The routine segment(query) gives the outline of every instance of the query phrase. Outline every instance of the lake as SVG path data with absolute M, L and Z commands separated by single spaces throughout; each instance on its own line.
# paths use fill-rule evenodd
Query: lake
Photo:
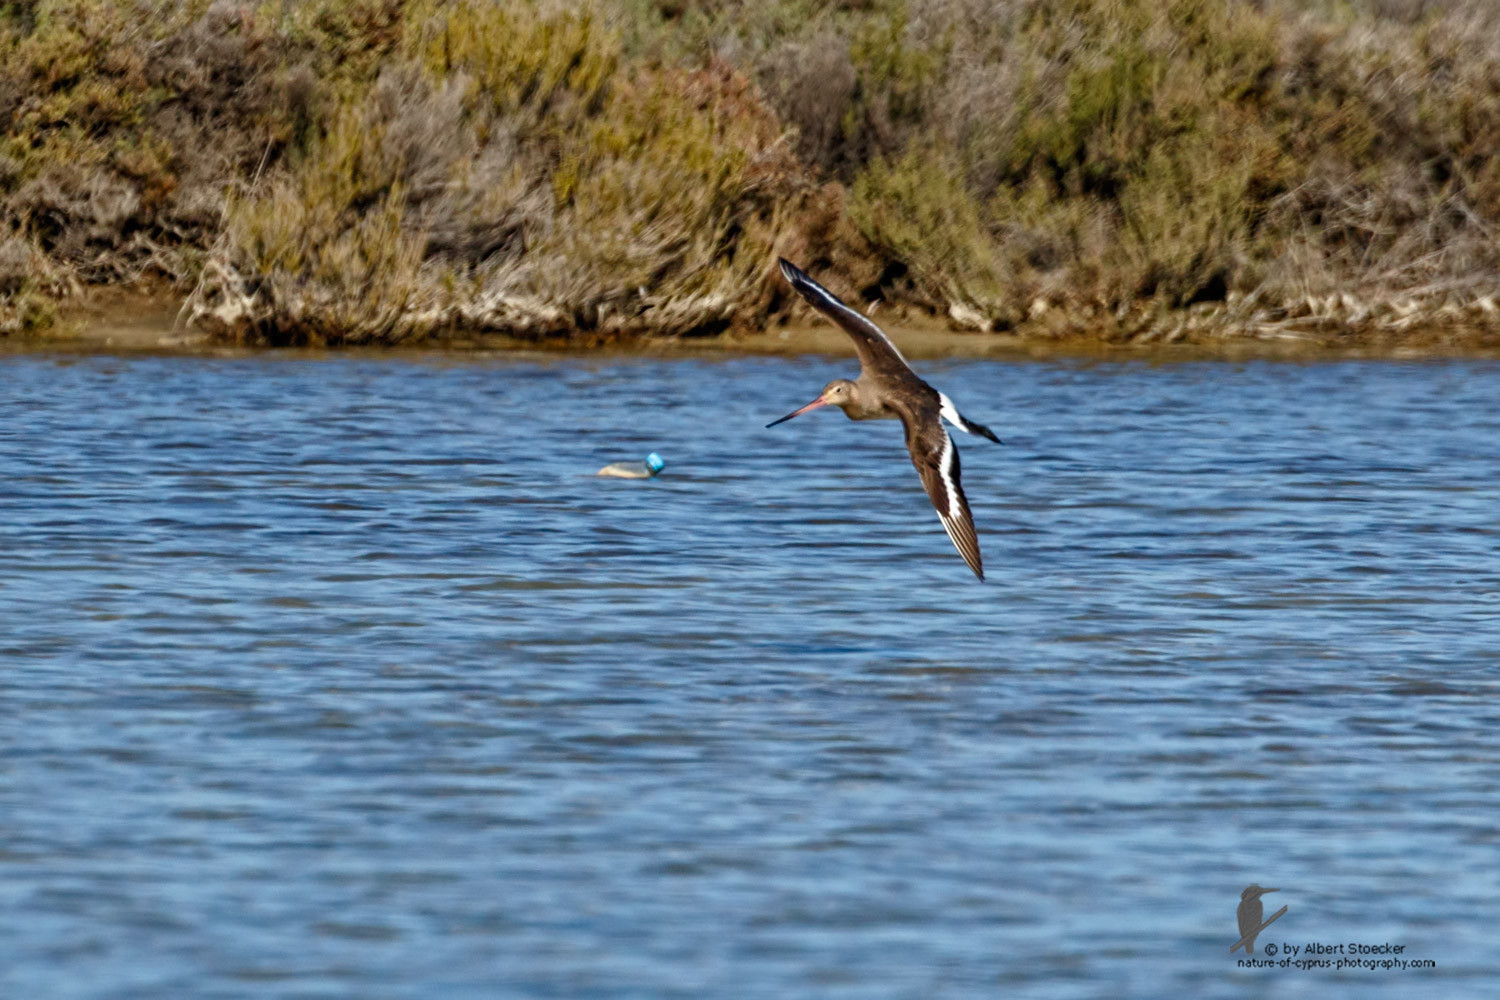
M 855 364 L 832 358 L 297 354 L 165 356 L 17 352 L 0 359 L 0 995 L 19 998 L 1310 997 L 1494 996 L 1500 895 L 1500 527 L 1500 362 L 1478 360 L 1179 363 L 972 360 L 918 363 L 918 369 L 1006 444 L 956 435 L 990 582 L 976 583 L 930 510 L 894 422 L 853 423 L 828 410 L 764 429 Z M 1232 953 L 1241 889 L 1267 886 L 1265 945 L 1395 944 L 1426 969 L 1243 968 Z M 652 481 L 596 479 L 599 466 L 656 450 L 668 467 Z

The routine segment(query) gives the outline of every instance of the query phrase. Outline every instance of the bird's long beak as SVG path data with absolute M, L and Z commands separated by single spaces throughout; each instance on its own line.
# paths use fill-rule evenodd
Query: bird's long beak
M 826 401 L 821 397 L 779 419 L 768 424 L 767 428 L 775 426 L 816 408 L 827 405 Z
M 1266 893 L 1279 891 L 1279 888 L 1268 888 L 1260 890 L 1262 895 Z

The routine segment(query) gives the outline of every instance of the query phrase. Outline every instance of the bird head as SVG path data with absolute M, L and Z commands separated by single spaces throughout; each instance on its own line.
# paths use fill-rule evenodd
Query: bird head
M 845 379 L 837 379 L 827 384 L 822 391 L 820 398 L 826 404 L 843 407 L 853 402 L 855 386 L 851 380 Z
M 1276 888 L 1263 888 L 1253 884 L 1244 889 L 1241 896 L 1242 901 L 1247 900 L 1254 899 L 1266 893 L 1280 891 Z
M 855 386 L 850 379 L 837 379 L 827 384 L 816 399 L 791 413 L 767 425 L 767 427 L 772 427 L 814 409 L 827 405 L 845 407 L 853 403 Z

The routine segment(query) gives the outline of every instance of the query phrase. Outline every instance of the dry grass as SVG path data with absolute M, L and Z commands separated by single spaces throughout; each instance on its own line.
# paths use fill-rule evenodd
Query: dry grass
M 535 335 L 711 332 L 742 318 L 757 300 L 779 228 L 808 186 L 776 120 L 747 81 L 721 62 L 696 70 L 624 64 L 618 36 L 590 12 L 472 3 L 412 5 L 405 41 L 367 91 L 348 92 L 330 124 L 274 180 L 230 202 L 227 227 L 192 302 L 195 320 L 228 336 L 274 341 L 395 342 L 459 326 Z
M 312 129 L 340 87 L 371 72 L 391 43 L 396 5 L 187 2 L 145 5 L 107 0 L 36 2 L 0 6 L 0 113 L 6 124 L 0 143 L 0 214 L 6 238 L 22 241 L 33 263 L 28 289 L 16 295 L 0 292 L 0 329 L 22 330 L 46 323 L 27 297 L 55 300 L 88 285 L 165 281 L 185 289 L 201 270 L 208 249 L 223 231 L 226 192 L 276 161 Z
M 491 3 L 486 0 L 279 0 L 254 4 L 186 2 L 144 8 L 111 0 L 21 3 L 0 8 L 0 332 L 45 326 L 55 300 L 89 285 L 164 280 L 190 293 L 191 315 L 222 337 L 269 342 L 404 342 L 463 326 L 529 335 L 698 334 L 759 323 L 790 304 L 768 265 L 778 251 L 801 258 L 844 294 L 935 311 L 966 327 L 1121 338 L 1368 328 L 1394 332 L 1435 321 L 1494 323 L 1500 283 L 1500 13 L 1484 0 L 677 0 Z

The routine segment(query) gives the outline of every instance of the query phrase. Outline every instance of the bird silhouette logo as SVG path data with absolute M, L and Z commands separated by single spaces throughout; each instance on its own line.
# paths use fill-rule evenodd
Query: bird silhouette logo
M 1254 954 L 1256 938 L 1264 929 L 1287 912 L 1288 907 L 1284 905 L 1268 919 L 1262 919 L 1264 911 L 1261 896 L 1266 893 L 1281 891 L 1275 888 L 1262 888 L 1254 883 L 1243 890 L 1237 910 L 1237 921 L 1240 938 L 1231 948 L 1231 953 L 1243 946 L 1248 954 Z

